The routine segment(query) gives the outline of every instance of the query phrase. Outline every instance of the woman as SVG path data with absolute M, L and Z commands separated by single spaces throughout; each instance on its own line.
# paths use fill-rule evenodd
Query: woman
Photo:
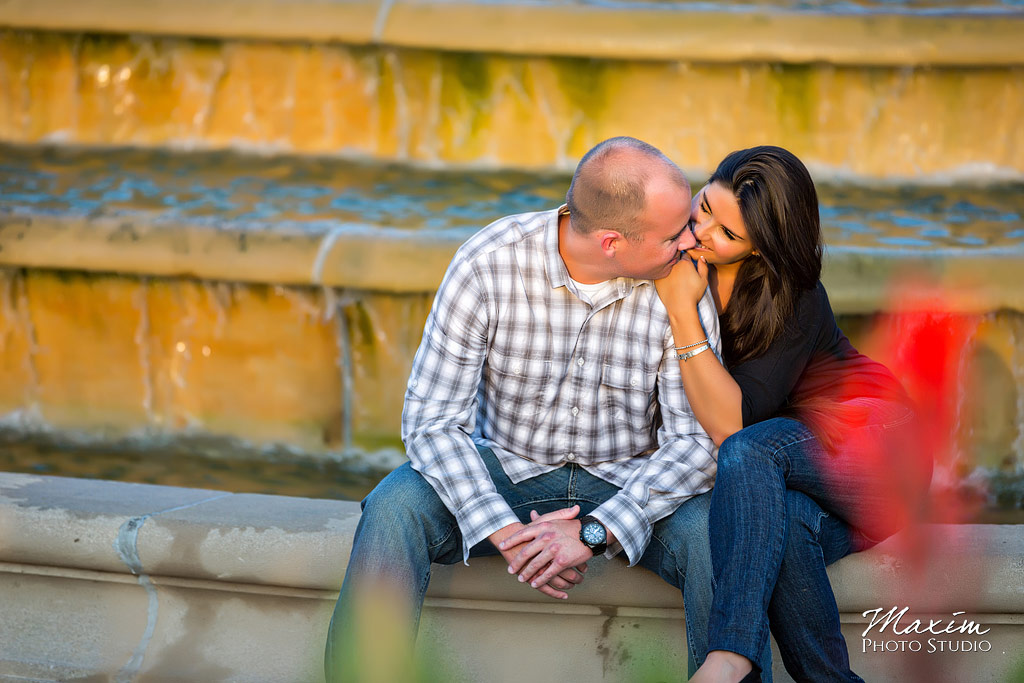
M 692 227 L 698 244 L 688 252 L 696 267 L 684 261 L 656 285 L 670 316 L 684 384 L 698 420 L 720 448 L 710 515 L 710 534 L 715 583 L 708 656 L 693 681 L 759 680 L 755 661 L 769 634 L 769 622 L 788 671 L 798 680 L 861 680 L 851 670 L 825 565 L 849 553 L 865 549 L 897 531 L 908 519 L 898 501 L 919 500 L 930 480 L 932 464 L 913 455 L 914 415 L 910 400 L 897 379 L 884 366 L 858 353 L 837 326 L 820 278 L 822 247 L 816 191 L 807 169 L 792 153 L 777 147 L 758 147 L 729 154 L 695 198 Z M 710 285 L 722 323 L 722 362 L 708 349 L 695 305 Z

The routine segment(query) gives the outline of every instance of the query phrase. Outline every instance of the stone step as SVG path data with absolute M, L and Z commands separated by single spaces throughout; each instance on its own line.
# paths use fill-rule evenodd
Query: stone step
M 201 0 L 140 3 L 129 0 L 9 0 L 0 5 L 0 102 L 0 140 L 182 148 L 234 148 L 490 168 L 569 169 L 596 141 L 625 132 L 651 141 L 691 171 L 706 172 L 732 149 L 768 142 L 791 148 L 823 177 L 903 179 L 1024 179 L 1024 130 L 1021 125 L 1024 11 L 1016 0 L 865 2 L 572 2 L 528 3 L 461 0 L 224 0 L 211 7 Z
M 258 157 L 219 153 L 172 153 L 160 150 L 97 150 L 0 146 L 0 264 L 12 267 L 110 272 L 143 276 L 191 276 L 206 280 L 291 285 L 318 285 L 400 293 L 433 291 L 456 248 L 476 230 L 502 215 L 553 208 L 563 202 L 569 178 L 565 174 L 436 170 L 298 157 Z M 887 307 L 886 283 L 903 268 L 929 271 L 941 284 L 958 285 L 965 276 L 974 281 L 971 295 L 952 307 L 973 311 L 1024 310 L 1024 282 L 1017 275 L 1024 252 L 1024 209 L 1020 202 L 1022 186 L 1016 184 L 933 186 L 823 184 L 819 184 L 823 228 L 828 249 L 825 275 L 836 311 L 859 314 Z
M 557 206 L 567 183 L 566 175 L 438 171 L 297 157 L 258 158 L 225 154 L 8 147 L 0 149 L 0 339 L 0 433 L 15 439 L 42 439 L 59 447 L 109 448 L 137 452 L 199 452 L 228 457 L 344 459 L 355 471 L 385 471 L 403 459 L 397 432 L 404 386 L 433 292 L 457 246 L 484 223 L 506 212 Z M 929 272 L 946 290 L 942 299 L 925 303 L 965 314 L 984 366 L 984 421 L 966 416 L 981 462 L 1021 461 L 1015 442 L 1019 431 L 1020 311 L 1024 311 L 1019 193 L 1016 187 L 825 187 L 822 191 L 826 231 L 832 241 L 825 276 L 837 312 L 859 315 L 908 305 L 895 299 L 890 283 L 906 268 Z M 245 385 L 275 387 L 272 391 L 238 392 Z M 870 353 L 865 333 L 853 340 Z
M 565 174 L 494 173 L 432 170 L 301 157 L 260 158 L 219 153 L 2 147 L 0 162 L 0 438 L 59 448 L 149 454 L 199 453 L 218 458 L 342 461 L 352 472 L 381 474 L 404 460 L 398 428 L 405 385 L 435 288 L 457 246 L 483 224 L 505 212 L 555 207 L 569 180 Z M 1013 467 L 1024 461 L 1021 437 L 1024 383 L 1024 291 L 1019 186 L 829 186 L 821 186 L 829 250 L 824 277 L 842 324 L 860 350 L 882 360 L 896 352 L 876 332 L 906 333 L 903 317 L 873 314 L 911 309 L 963 330 L 964 348 L 957 348 L 954 443 L 970 444 L 945 460 L 956 472 Z M 943 287 L 923 299 L 912 297 L 902 280 L 908 270 Z M 956 487 L 963 479 L 958 473 L 942 483 Z
M 1024 63 L 1024 53 L 1018 37 L 1024 10 L 1016 0 L 870 0 L 858 2 L 778 0 L 718 2 L 695 0 L 595 0 L 525 4 L 511 0 L 348 0 L 340 3 L 317 0 L 223 0 L 212 8 L 202 0 L 182 0 L 143 5 L 125 0 L 7 0 L 0 8 L 0 26 L 73 32 L 187 36 L 214 38 L 287 40 L 393 46 L 478 52 L 643 59 L 693 59 L 712 62 L 763 61 L 791 63 L 980 65 Z M 200 11 L 205 21 L 194 21 Z

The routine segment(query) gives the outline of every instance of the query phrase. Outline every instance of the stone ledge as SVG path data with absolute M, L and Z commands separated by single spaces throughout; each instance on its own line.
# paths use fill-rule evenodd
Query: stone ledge
M 85 675 L 131 673 L 225 680 L 317 680 L 323 641 L 338 586 L 342 579 L 358 514 L 357 503 L 243 494 L 0 473 L 0 591 L 8 616 L 0 625 L 0 673 L 49 680 Z M 587 579 L 565 604 L 550 601 L 503 575 L 500 558 L 480 558 L 469 566 L 437 567 L 428 594 L 423 641 L 444 650 L 468 672 L 484 665 L 490 653 L 465 645 L 483 627 L 532 638 L 534 656 L 527 666 L 564 667 L 545 634 L 564 625 L 581 649 L 569 661 L 600 680 L 613 680 L 624 671 L 586 654 L 595 647 L 636 654 L 630 632 L 652 637 L 679 668 L 680 595 L 646 570 L 627 569 L 623 561 L 594 562 Z M 913 613 L 948 617 L 956 610 L 969 610 L 970 618 L 991 626 L 1004 650 L 1022 640 L 1020 615 L 1024 610 L 1024 536 L 1020 526 L 932 526 L 924 530 L 934 549 L 923 572 L 915 573 L 904 549 L 905 533 L 829 568 L 849 641 L 865 626 L 860 613 L 914 595 Z M 1012 663 L 1005 656 L 987 661 L 976 680 L 996 680 Z M 850 644 L 857 666 L 871 666 Z M 487 680 L 511 680 L 492 671 Z
M 247 38 L 379 45 L 476 52 L 570 56 L 618 59 L 685 60 L 708 62 L 762 61 L 805 64 L 818 62 L 869 65 L 1007 65 L 1024 63 L 1024 45 L 1020 40 L 1024 16 L 1017 12 L 972 13 L 964 11 L 823 13 L 766 7 L 712 11 L 679 5 L 664 7 L 606 4 L 480 2 L 449 0 L 222 0 L 214 5 L 198 0 L 131 2 L 127 0 L 5 0 L 0 3 L 0 25 L 46 30 L 179 35 L 230 39 Z
M 180 579 L 313 590 L 335 590 L 340 586 L 359 515 L 359 503 L 330 500 L 225 492 L 98 480 L 0 473 L 0 562 L 125 574 L 138 573 Z M 955 557 L 961 565 L 984 566 L 989 580 L 979 593 L 977 585 L 969 588 L 972 603 L 980 612 L 1024 611 L 1024 528 L 1012 525 L 930 525 L 923 532 L 936 551 L 935 564 Z M 877 587 L 884 584 L 900 592 L 910 589 L 901 573 L 904 540 L 898 535 L 866 553 L 855 554 L 832 568 L 838 600 L 847 612 L 878 601 Z M 496 588 L 488 574 L 475 568 L 501 562 L 496 558 L 472 559 L 470 567 L 456 566 L 439 569 L 430 593 L 436 597 L 546 603 L 535 591 L 508 581 Z M 614 586 L 617 606 L 658 608 L 679 603 L 675 591 L 647 572 L 636 572 L 641 578 L 619 586 L 616 570 L 598 571 L 573 595 L 596 602 Z M 919 608 L 938 612 L 953 607 L 968 595 L 955 577 L 928 577 L 950 583 L 941 591 L 934 591 Z M 140 563 L 135 569 L 123 559 L 133 549 Z M 617 560 L 609 566 L 627 568 Z
M 396 293 L 435 292 L 453 254 L 470 233 L 461 229 L 437 232 L 391 229 L 368 225 L 340 224 L 330 230 L 253 229 L 244 225 L 203 225 L 153 220 L 36 214 L 0 217 L 0 266 L 113 273 L 136 276 L 179 277 L 218 281 L 305 286 L 321 286 Z M 868 313 L 895 308 L 890 287 L 895 278 L 912 274 L 952 294 L 941 302 L 941 309 L 965 313 L 983 313 L 1004 309 L 1024 311 L 1024 284 L 1018 276 L 1024 260 L 1024 252 L 1021 248 L 941 250 L 929 252 L 843 247 L 828 250 L 823 275 L 834 310 L 841 314 Z
M 454 252 L 469 235 L 462 231 L 439 233 L 392 230 L 371 225 L 339 224 L 332 230 L 289 229 L 283 226 L 255 229 L 242 225 L 203 225 L 168 221 L 76 216 L 37 215 L 0 218 L 0 265 L 34 268 L 115 273 L 141 276 L 182 277 L 233 282 L 343 287 L 399 293 L 435 291 Z

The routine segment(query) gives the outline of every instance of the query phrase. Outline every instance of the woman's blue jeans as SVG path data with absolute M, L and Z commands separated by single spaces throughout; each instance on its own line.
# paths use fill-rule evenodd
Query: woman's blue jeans
M 870 547 L 898 530 L 901 516 L 893 513 L 894 495 L 923 496 L 931 476 L 931 464 L 907 467 L 907 463 L 920 463 L 914 452 L 914 414 L 902 404 L 870 399 L 857 400 L 866 415 L 864 423 L 846 433 L 834 451 L 828 453 L 804 424 L 789 418 L 774 418 L 745 428 L 727 439 L 719 449 L 717 478 L 710 511 L 710 529 L 715 588 L 709 627 L 709 649 L 734 651 L 756 662 L 772 631 L 788 672 L 798 681 L 862 681 L 850 669 L 846 644 L 841 633 L 838 608 L 824 567 L 846 555 Z
M 390 473 L 365 499 L 345 578 L 329 629 L 325 660 L 327 681 L 342 680 L 345 668 L 345 646 L 357 627 L 350 617 L 352 597 L 366 583 L 386 576 L 405 590 L 414 630 L 430 578 L 430 563 L 453 564 L 462 561 L 462 538 L 456 521 L 427 481 L 407 463 Z M 712 585 L 708 522 L 710 493 L 688 499 L 675 513 L 653 525 L 652 538 L 639 563 L 682 591 L 686 623 L 687 646 L 691 673 L 703 661 L 707 649 L 707 622 L 712 596 Z M 525 524 L 532 509 L 541 514 L 579 504 L 584 515 L 618 492 L 616 487 L 572 464 L 513 485 L 490 449 L 479 448 L 498 492 Z M 471 557 L 498 554 L 487 540 L 472 548 Z M 766 667 L 770 667 L 770 648 L 765 644 L 755 659 Z M 494 582 L 515 580 L 503 573 L 493 577 Z

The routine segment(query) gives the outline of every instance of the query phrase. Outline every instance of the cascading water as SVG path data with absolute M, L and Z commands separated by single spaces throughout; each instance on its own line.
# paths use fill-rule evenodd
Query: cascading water
M 25 28 L 0 31 L 0 140 L 29 147 L 0 146 L 0 265 L 4 265 L 0 353 L 9 366 L 6 419 L 14 438 L 43 435 L 79 446 L 239 455 L 256 460 L 347 462 L 359 471 L 390 468 L 403 458 L 398 436 L 403 389 L 435 286 L 457 245 L 498 216 L 555 207 L 563 201 L 570 168 L 590 145 L 613 134 L 635 134 L 660 146 L 690 172 L 694 184 L 731 149 L 767 141 L 797 150 L 819 182 L 823 228 L 829 249 L 825 278 L 837 312 L 864 317 L 893 303 L 872 293 L 906 259 L 953 283 L 951 264 L 989 279 L 988 301 L 966 311 L 972 340 L 958 355 L 955 415 L 947 430 L 959 450 L 945 460 L 938 479 L 953 487 L 972 463 L 977 403 L 994 400 L 968 386 L 977 347 L 1006 359 L 1005 326 L 1013 324 L 1012 383 L 1017 394 L 1011 447 L 1003 431 L 990 439 L 993 454 L 1024 464 L 1024 365 L 1019 315 L 991 311 L 1024 309 L 1014 264 L 1024 249 L 1020 180 L 1024 177 L 1019 105 L 1023 81 L 1015 52 L 984 60 L 985 49 L 1007 39 L 993 30 L 1014 18 L 1014 5 L 994 0 L 961 8 L 973 16 L 1005 13 L 981 45 L 930 56 L 916 33 L 904 41 L 913 58 L 879 57 L 875 40 L 865 45 L 866 62 L 839 51 L 801 56 L 781 48 L 770 58 L 604 53 L 527 52 L 387 42 L 400 3 L 380 6 L 369 45 L 263 36 L 197 38 Z M 813 21 L 868 22 L 888 20 L 893 3 L 814 3 Z M 764 3 L 713 8 L 723 28 Z M 923 15 L 957 10 L 924 6 L 900 4 L 908 28 Z M 709 11 L 700 3 L 646 3 L 675 12 Z M 790 19 L 808 10 L 806 4 L 778 0 Z M 578 3 L 574 10 L 603 13 L 608 3 Z M 79 337 L 94 351 L 94 360 L 74 351 Z M 617 28 L 630 15 L 612 12 Z M 90 362 L 110 366 L 88 374 Z

